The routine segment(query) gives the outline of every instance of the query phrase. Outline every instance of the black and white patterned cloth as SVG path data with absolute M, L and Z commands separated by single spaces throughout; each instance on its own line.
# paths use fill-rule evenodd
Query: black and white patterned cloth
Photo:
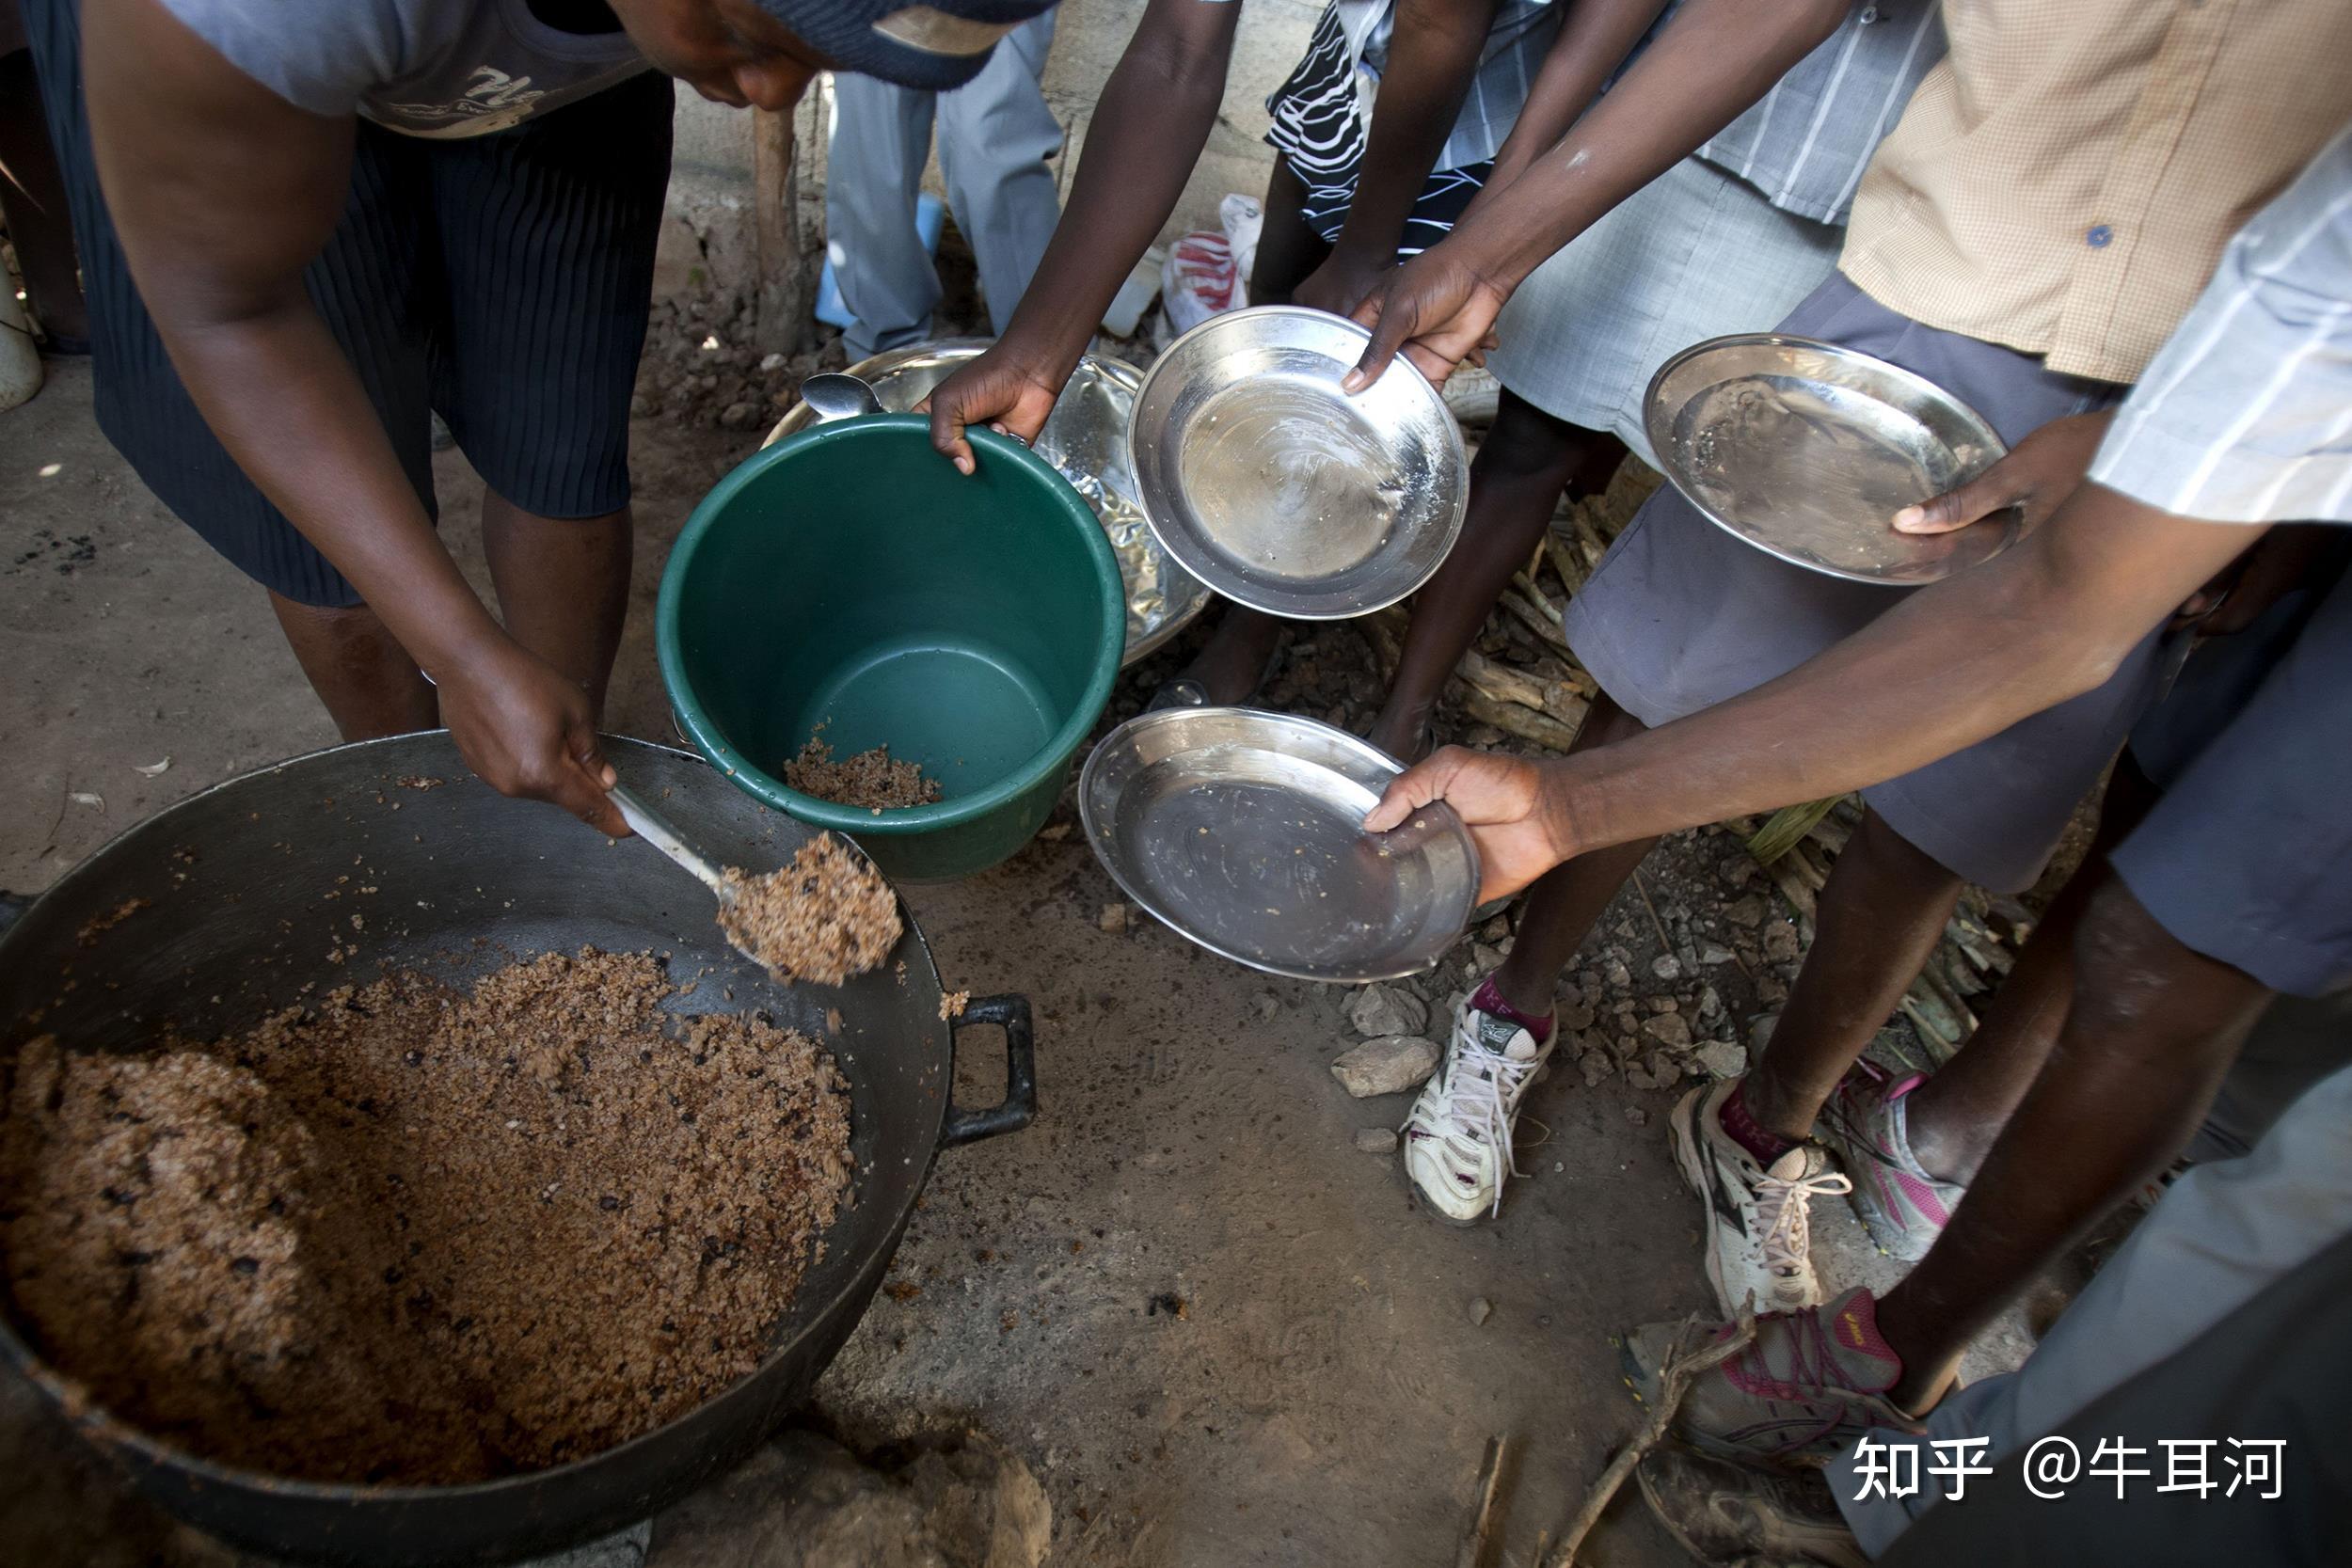
M 1289 77 L 1266 101 L 1274 122 L 1265 138 L 1310 182 L 1337 184 L 1351 180 L 1364 154 L 1373 100 L 1387 62 L 1393 20 L 1393 0 L 1334 0 L 1319 20 L 1306 53 Z M 1491 161 L 1509 133 L 1559 28 L 1560 11 L 1549 0 L 1506 0 L 1496 11 L 1475 74 L 1435 166 L 1443 171 Z

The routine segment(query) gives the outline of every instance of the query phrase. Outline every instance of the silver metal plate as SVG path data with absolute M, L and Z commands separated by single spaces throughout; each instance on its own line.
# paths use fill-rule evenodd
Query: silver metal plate
M 1136 499 L 1124 435 L 1143 372 L 1119 359 L 1090 355 L 1083 357 L 1033 447 L 1081 493 L 1101 521 L 1120 566 L 1126 601 L 1127 629 L 1121 666 L 1131 665 L 1166 642 L 1206 608 L 1212 596 L 1206 587 L 1172 561 L 1151 532 Z M 990 347 L 994 340 L 969 336 L 891 350 L 848 367 L 848 372 L 869 383 L 885 412 L 909 412 L 954 371 Z M 816 419 L 805 404 L 796 404 L 771 430 L 763 446 L 805 428 Z
M 1339 386 L 1369 342 L 1366 329 L 1343 318 L 1297 307 L 1264 307 L 1221 313 L 1178 338 L 1145 374 L 1127 434 L 1133 471 L 1152 530 L 1173 559 L 1220 594 L 1267 613 L 1300 619 L 1337 619 L 1368 613 L 1406 597 L 1435 573 L 1459 534 L 1469 485 L 1460 428 L 1433 387 L 1401 356 L 1375 386 L 1351 398 Z
M 1459 940 L 1474 907 L 1481 874 L 1475 847 L 1458 816 L 1442 805 L 1426 808 L 1391 833 L 1367 836 L 1359 823 L 1401 767 L 1363 740 L 1312 720 L 1248 709 L 1209 707 L 1151 711 L 1122 724 L 1097 746 L 1083 768 L 1077 799 L 1089 842 L 1118 884 L 1148 912 L 1208 950 L 1267 973 L 1317 981 L 1363 982 L 1403 976 L 1427 969 Z
M 1703 515 L 1736 536 L 1793 564 L 1851 580 L 1906 586 L 1929 583 L 1986 561 L 2015 541 L 2021 520 L 2013 508 L 1951 533 L 1918 535 L 1895 531 L 1893 513 L 1964 483 L 2007 453 L 2005 444 L 1982 417 L 1931 382 L 1870 356 L 1808 339 L 1757 334 L 1718 338 L 1688 347 L 1660 367 L 1645 400 L 1646 430 L 1664 474 Z

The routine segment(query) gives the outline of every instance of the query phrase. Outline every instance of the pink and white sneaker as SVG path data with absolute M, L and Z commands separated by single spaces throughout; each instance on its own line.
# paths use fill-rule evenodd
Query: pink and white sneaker
M 1908 1141 L 1906 1099 L 1926 1078 L 1915 1073 L 1892 1082 L 1867 1065 L 1839 1086 L 1816 1122 L 1814 1132 L 1852 1181 L 1850 1201 L 1877 1245 L 1897 1259 L 1915 1262 L 1926 1256 L 1964 1194 L 1964 1186 L 1931 1176 L 1914 1156 Z

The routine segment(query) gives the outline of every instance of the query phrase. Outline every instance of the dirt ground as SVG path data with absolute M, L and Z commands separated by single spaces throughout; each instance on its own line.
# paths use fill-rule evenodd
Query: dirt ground
M 1271 979 L 1210 957 L 1140 915 L 1122 932 L 1102 917 L 1118 892 L 1073 835 L 1036 842 L 1005 866 L 961 883 L 912 889 L 909 899 L 952 987 L 1027 993 L 1037 1007 L 1041 1117 L 1026 1132 L 944 1154 L 883 1293 L 818 1389 L 814 1419 L 856 1447 L 969 1425 L 994 1434 L 1041 1480 L 1052 1509 L 1052 1562 L 1117 1564 L 1423 1564 L 1451 1559 L 1488 1436 L 1515 1439 L 1496 1561 L 1524 1565 L 1637 1421 L 1611 1337 L 1638 1323 L 1705 1309 L 1696 1205 L 1673 1172 L 1662 1123 L 1680 1088 L 1642 1088 L 1614 1071 L 1590 1085 L 1565 1052 L 1530 1099 L 1516 1181 L 1495 1224 L 1452 1229 L 1409 1205 L 1396 1158 L 1358 1151 L 1356 1131 L 1396 1126 L 1408 1098 L 1351 1101 L 1327 1068 L 1359 1036 L 1341 1011 L 1359 992 Z M 334 739 L 254 590 L 163 511 L 93 427 L 87 369 L 53 365 L 49 388 L 0 422 L 0 603 L 11 677 L 0 686 L 0 888 L 34 894 L 128 823 L 224 778 Z M 1670 840 L 1582 955 L 1587 1005 L 1630 1024 L 1672 998 L 1706 1041 L 1740 1038 L 1795 947 L 1724 925 L 1745 856 L 1730 834 L 1711 831 Z M 32 1561 L 183 1564 L 230 1561 L 129 1500 L 9 1376 L 0 1393 L 0 1520 Z M 705 488 L 757 442 L 757 431 L 674 419 L 652 404 L 634 425 L 641 554 L 609 727 L 658 739 L 671 734 L 652 646 L 653 596 L 666 546 Z M 1586 1560 L 1623 1565 L 1677 1563 L 1681 1556 L 1635 1503 L 1605 1520 Z M 1816 1207 L 1817 1247 L 1833 1280 L 1890 1277 L 1841 1205 Z M 446 535 L 485 588 L 474 538 L 478 484 L 453 452 L 438 460 Z M 1374 677 L 1363 639 L 1337 626 L 1293 650 L 1353 693 Z M 1476 958 L 1468 944 L 1420 989 L 1440 1008 Z M 1668 981 L 1655 961 L 1694 945 L 1724 958 Z M 1131 709 L 1175 652 L 1123 683 L 1118 706 Z M 2009 1331 L 1982 1354 L 1978 1370 L 2014 1359 L 2022 1343 Z M 993 1099 L 988 1067 L 974 1064 L 969 1096 Z

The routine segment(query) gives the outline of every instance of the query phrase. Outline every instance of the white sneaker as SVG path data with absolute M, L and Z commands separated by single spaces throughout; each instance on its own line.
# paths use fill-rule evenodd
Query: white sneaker
M 1760 1313 L 1796 1310 L 1820 1305 L 1822 1293 L 1809 1257 L 1809 1203 L 1812 1196 L 1850 1193 L 1851 1181 L 1831 1169 L 1825 1153 L 1812 1143 L 1799 1144 L 1765 1168 L 1721 1127 L 1720 1110 L 1738 1084 L 1737 1080 L 1692 1089 L 1676 1106 L 1671 1126 L 1677 1164 L 1689 1186 L 1700 1196 L 1707 1214 L 1707 1275 L 1725 1316 L 1734 1319 L 1745 1308 Z
M 1525 1091 L 1540 1077 L 1558 1037 L 1557 1022 L 1542 1045 L 1516 1021 L 1477 1009 L 1466 1000 L 1457 1010 L 1446 1056 L 1420 1093 L 1402 1129 L 1405 1168 L 1415 1188 L 1443 1220 L 1464 1226 L 1499 1211 L 1501 1189 L 1506 1175 L 1518 1175 L 1511 1157 L 1513 1127 Z

